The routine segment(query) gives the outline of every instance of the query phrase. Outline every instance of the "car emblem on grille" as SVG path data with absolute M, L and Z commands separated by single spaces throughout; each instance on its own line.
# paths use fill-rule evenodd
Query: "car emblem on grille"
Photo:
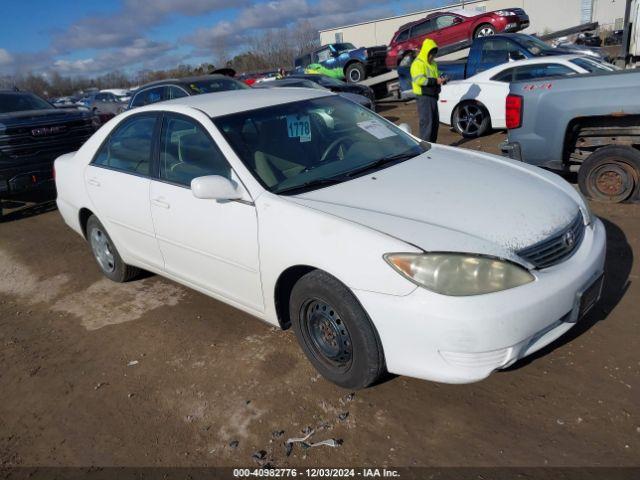
M 37 137 L 52 135 L 64 132 L 66 130 L 66 126 L 59 126 L 45 127 L 35 128 L 31 130 L 31 135 Z
M 569 231 L 567 232 L 566 232 L 563 238 L 564 243 L 567 248 L 572 248 L 575 243 L 575 236 L 573 231 Z

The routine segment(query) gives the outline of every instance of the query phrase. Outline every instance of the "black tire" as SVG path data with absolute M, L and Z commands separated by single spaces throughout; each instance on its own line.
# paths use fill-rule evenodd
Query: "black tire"
M 348 83 L 356 83 L 361 81 L 366 78 L 366 73 L 364 65 L 360 63 L 353 63 L 348 65 L 345 71 L 345 78 Z
M 122 260 L 109 235 L 104 227 L 95 215 L 91 215 L 87 221 L 86 232 L 86 236 L 97 264 L 105 276 L 115 282 L 122 283 L 132 280 L 140 274 L 141 270 L 135 267 L 125 264 Z
M 579 188 L 586 197 L 592 200 L 605 203 L 619 203 L 628 201 L 633 202 L 640 201 L 640 152 L 631 147 L 617 146 L 607 146 L 597 150 L 584 161 L 579 170 L 578 177 Z
M 474 38 L 477 38 L 487 36 L 491 36 L 496 34 L 496 31 L 494 27 L 490 24 L 482 24 L 475 30 L 474 34 Z
M 366 388 L 380 379 L 386 371 L 383 349 L 377 333 L 367 314 L 349 289 L 336 279 L 324 272 L 315 270 L 302 277 L 293 288 L 289 304 L 293 330 L 304 353 L 316 369 L 328 380 L 344 388 L 355 389 Z
M 456 132 L 466 138 L 477 138 L 486 134 L 491 128 L 491 121 L 490 114 L 483 105 L 472 102 L 458 104 L 454 110 L 452 117 L 452 126 Z

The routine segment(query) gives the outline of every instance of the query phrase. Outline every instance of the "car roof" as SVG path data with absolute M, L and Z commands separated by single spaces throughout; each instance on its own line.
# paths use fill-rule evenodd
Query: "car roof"
M 193 76 L 189 77 L 171 78 L 159 80 L 147 83 L 139 87 L 137 91 L 148 88 L 148 87 L 159 86 L 170 84 L 174 84 L 183 85 L 185 84 L 214 79 L 231 78 L 224 75 L 218 74 L 211 74 L 209 75 Z
M 135 110 L 163 110 L 163 105 L 182 105 L 202 111 L 210 117 L 216 117 L 288 103 L 331 96 L 336 96 L 332 92 L 302 88 L 291 87 L 274 89 L 266 88 L 258 89 L 236 90 L 195 95 L 152 104 Z

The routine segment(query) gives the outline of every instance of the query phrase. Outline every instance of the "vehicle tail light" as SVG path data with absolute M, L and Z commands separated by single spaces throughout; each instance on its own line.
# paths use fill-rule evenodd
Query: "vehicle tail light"
M 523 101 L 523 97 L 517 95 L 509 94 L 506 99 L 506 123 L 507 129 L 516 129 L 522 127 Z

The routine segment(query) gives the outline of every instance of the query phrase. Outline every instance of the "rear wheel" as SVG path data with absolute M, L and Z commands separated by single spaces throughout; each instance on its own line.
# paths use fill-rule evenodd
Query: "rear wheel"
M 491 126 L 491 120 L 488 112 L 483 106 L 476 103 L 465 103 L 457 106 L 454 111 L 452 124 L 455 131 L 466 138 L 476 138 L 482 136 L 487 133 Z
M 475 38 L 490 36 L 497 34 L 495 29 L 492 25 L 488 24 L 483 24 L 478 27 L 474 33 L 474 38 Z
M 366 74 L 364 65 L 360 63 L 352 63 L 347 67 L 345 71 L 345 75 L 347 82 L 352 83 L 356 83 L 361 81 L 365 79 Z
M 376 382 L 386 371 L 382 347 L 376 331 L 367 314 L 347 287 L 331 276 L 321 271 L 315 270 L 302 277 L 293 288 L 290 300 L 290 316 L 295 334 L 302 349 L 315 368 L 327 379 L 343 387 L 353 389 L 365 388 Z
M 99 220 L 93 215 L 87 220 L 86 235 L 95 259 L 103 274 L 113 281 L 121 283 L 129 281 L 140 275 L 140 270 L 124 263 L 119 254 L 106 230 Z
M 630 200 L 640 200 L 640 152 L 630 147 L 608 146 L 600 149 L 589 156 L 581 166 L 578 175 L 579 188 L 585 196 L 595 201 L 607 203 L 618 203 Z

